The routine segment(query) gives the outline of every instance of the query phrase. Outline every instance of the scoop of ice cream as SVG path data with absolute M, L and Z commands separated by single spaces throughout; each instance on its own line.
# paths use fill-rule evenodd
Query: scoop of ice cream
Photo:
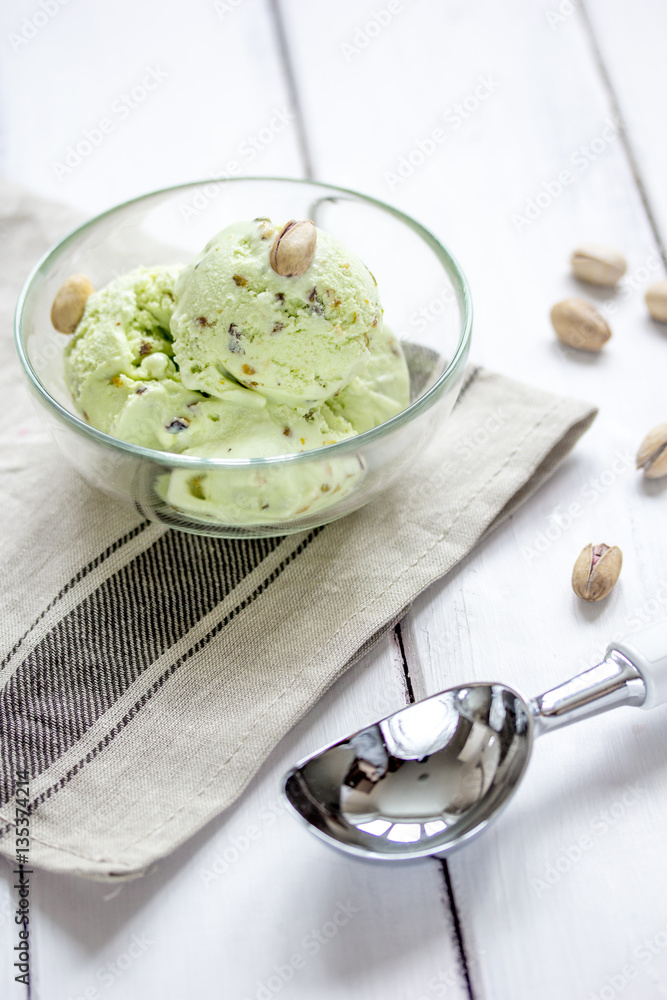
M 378 425 L 403 410 L 410 402 L 409 373 L 400 344 L 386 327 L 374 331 L 370 341 L 370 358 L 365 371 L 332 398 L 306 411 L 267 401 L 261 417 L 239 409 L 235 433 L 201 443 L 197 441 L 198 428 L 193 425 L 188 454 L 212 457 L 237 457 L 242 454 L 263 455 L 285 451 L 304 451 L 355 435 Z M 244 468 L 195 474 L 175 469 L 160 489 L 170 506 L 206 521 L 246 524 L 285 520 L 322 509 L 341 500 L 355 485 L 364 473 L 363 463 L 354 451 L 342 456 L 323 458 L 306 463 L 268 468 Z M 228 394 L 223 399 L 209 398 L 192 408 L 196 414 L 223 413 L 230 406 Z M 267 434 L 267 420 L 275 421 L 273 434 Z M 256 393 L 240 389 L 240 393 L 259 399 Z
M 356 432 L 341 413 L 333 413 L 324 403 L 306 412 L 275 403 L 226 376 L 220 376 L 217 397 L 185 387 L 172 357 L 170 322 L 174 302 L 173 291 L 179 268 L 140 268 L 120 277 L 89 297 L 75 336 L 66 349 L 66 378 L 78 408 L 93 426 L 121 439 L 146 447 L 167 451 L 209 454 L 232 458 L 262 457 L 318 448 Z
M 76 333 L 65 352 L 66 380 L 78 408 L 92 425 L 105 432 L 135 444 L 160 450 L 192 453 L 210 444 L 218 457 L 262 457 L 314 449 L 334 442 L 357 432 L 341 413 L 335 413 L 323 403 L 299 410 L 272 401 L 222 374 L 218 381 L 218 393 L 215 397 L 184 386 L 174 360 L 169 326 L 174 303 L 173 290 L 179 268 L 140 268 L 120 277 L 90 296 Z
M 92 425 L 108 433 L 113 433 L 112 422 L 124 405 L 126 393 L 122 389 L 123 380 L 130 385 L 143 377 L 176 377 L 176 370 L 172 360 L 170 321 L 174 303 L 174 284 L 180 268 L 174 267 L 139 268 L 116 279 L 89 297 L 74 337 L 68 344 L 65 351 L 66 379 L 77 407 Z
M 184 269 L 176 284 L 176 305 L 172 319 L 174 354 L 185 386 L 215 395 L 226 392 L 225 375 L 230 374 L 238 381 L 269 399 L 294 406 L 305 406 L 327 399 L 351 382 L 369 361 L 369 338 L 382 322 L 382 311 L 375 282 L 366 266 L 328 233 L 318 230 L 314 258 L 304 274 L 291 277 L 279 274 L 271 267 L 270 254 L 278 230 L 267 219 L 232 224 L 214 237 L 192 264 Z

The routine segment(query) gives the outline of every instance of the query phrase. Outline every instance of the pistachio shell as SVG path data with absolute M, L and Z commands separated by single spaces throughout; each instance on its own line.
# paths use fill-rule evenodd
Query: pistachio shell
M 88 278 L 80 274 L 74 274 L 61 286 L 54 299 L 51 310 L 51 321 L 54 328 L 61 333 L 68 334 L 74 333 L 82 317 L 87 299 L 95 291 Z
M 270 263 L 273 270 L 282 276 L 292 277 L 304 274 L 311 265 L 316 250 L 317 231 L 313 221 L 299 221 L 291 220 L 278 233 L 271 248 L 270 255 Z
M 667 422 L 655 427 L 646 435 L 641 444 L 636 457 L 637 468 L 643 469 L 644 476 L 649 479 L 657 479 L 667 475 Z
M 627 263 L 622 254 L 614 249 L 600 244 L 585 244 L 574 250 L 571 257 L 571 265 L 574 275 L 579 279 L 591 284 L 603 286 L 614 286 L 627 269 Z
M 592 544 L 586 545 L 575 562 L 572 575 L 572 587 L 576 595 L 589 602 L 596 602 L 606 597 L 617 583 L 622 568 L 622 552 L 617 546 L 610 547 L 604 543 L 594 546 Z
M 580 298 L 573 297 L 564 300 L 554 305 L 551 311 L 551 321 L 558 337 L 562 342 L 573 348 L 590 351 L 599 351 L 611 336 L 611 330 L 602 316 L 592 305 Z
M 652 284 L 647 290 L 645 294 L 645 298 L 649 312 L 653 319 L 658 321 L 667 323 L 667 280 L 661 280 Z

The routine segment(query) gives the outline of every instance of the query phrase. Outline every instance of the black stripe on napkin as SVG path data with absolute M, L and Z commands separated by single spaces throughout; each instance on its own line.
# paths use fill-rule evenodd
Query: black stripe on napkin
M 209 644 L 235 617 L 249 606 L 277 580 L 284 570 L 325 528 L 321 527 L 313 530 L 258 586 L 252 593 L 248 595 L 208 632 L 164 671 L 104 737 L 87 754 L 53 785 L 36 797 L 29 805 L 28 810 L 32 814 L 38 806 L 64 787 L 88 764 L 93 761 L 136 716 L 140 711 L 180 667 Z M 10 824 L 0 829 L 0 839 L 13 828 Z M 262 540 L 274 543 L 273 549 L 284 539 Z M 197 543 L 211 543 L 211 539 L 196 538 Z M 236 545 L 242 544 L 234 540 L 229 544 Z
M 0 804 L 12 798 L 17 768 L 34 777 L 42 772 L 79 740 L 89 727 L 99 719 L 154 660 L 166 652 L 222 600 L 282 542 L 282 538 L 256 539 L 214 539 L 169 531 L 106 580 L 61 619 L 25 658 L 0 693 Z
M 74 586 L 80 582 L 93 570 L 103 563 L 114 553 L 140 534 L 152 523 L 147 519 L 120 538 L 115 541 L 106 549 L 78 571 L 63 587 L 44 610 L 40 614 L 30 627 L 20 638 L 0 663 L 0 671 L 6 666 L 21 646 L 25 640 L 48 613 Z

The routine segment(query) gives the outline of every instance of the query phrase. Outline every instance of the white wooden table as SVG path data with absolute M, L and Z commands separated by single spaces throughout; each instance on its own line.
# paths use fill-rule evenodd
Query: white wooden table
M 524 785 L 494 829 L 450 860 L 377 867 L 334 854 L 297 826 L 279 802 L 279 777 L 294 759 L 407 702 L 406 671 L 416 698 L 467 679 L 503 679 L 531 695 L 598 661 L 609 639 L 667 615 L 666 486 L 643 484 L 631 464 L 644 432 L 667 417 L 667 328 L 648 320 L 642 295 L 648 281 L 664 276 L 662 234 L 667 226 L 667 134 L 665 126 L 667 7 L 653 0 L 503 0 L 335 0 L 160 0 L 5 0 L 0 11 L 2 58 L 0 168 L 15 180 L 90 214 L 146 190 L 228 170 L 256 174 L 309 175 L 388 199 L 421 220 L 452 248 L 469 274 L 476 306 L 473 358 L 489 367 L 599 404 L 598 422 L 550 483 L 446 580 L 421 597 L 401 627 L 407 665 L 393 635 L 343 678 L 279 747 L 235 807 L 139 881 L 115 887 L 37 872 L 32 880 L 32 998 L 268 1000 L 434 1000 L 439 997 L 485 1000 L 646 1000 L 667 995 L 667 710 L 644 715 L 627 708 L 553 735 L 538 744 Z M 615 335 L 601 357 L 568 357 L 557 348 L 547 318 L 552 302 L 582 291 L 568 274 L 568 253 L 582 239 L 609 242 L 629 257 L 629 275 L 618 294 L 582 290 L 607 310 Z M 568 588 L 572 562 L 587 541 L 619 544 L 626 557 L 621 583 L 602 606 L 582 606 Z M 11 874 L 4 864 L 0 886 L 0 996 L 24 997 L 12 970 Z M 78 164 L 66 153 L 106 118 L 113 126 Z

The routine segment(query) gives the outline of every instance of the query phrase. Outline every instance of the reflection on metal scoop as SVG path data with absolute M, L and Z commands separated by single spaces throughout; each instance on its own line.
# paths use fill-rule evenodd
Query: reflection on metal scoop
M 286 776 L 284 791 L 289 806 L 322 840 L 351 854 L 373 859 L 398 860 L 445 854 L 482 831 L 510 799 L 527 766 L 535 736 L 622 705 L 652 708 L 667 701 L 667 620 L 609 646 L 604 662 L 543 695 L 527 700 L 508 687 L 497 683 L 472 683 L 443 692 L 416 703 L 298 763 Z

